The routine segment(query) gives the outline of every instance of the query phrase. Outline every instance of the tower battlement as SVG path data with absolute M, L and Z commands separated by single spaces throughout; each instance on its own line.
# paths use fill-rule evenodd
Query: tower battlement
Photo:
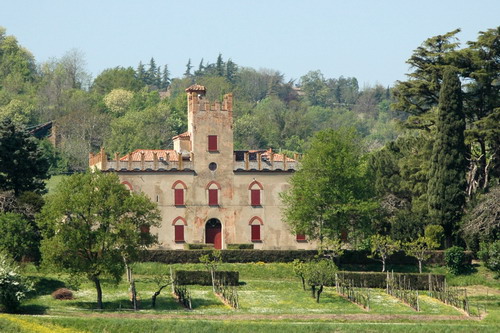
M 206 92 L 206 87 L 199 85 L 193 85 L 186 89 L 188 101 L 188 112 L 209 111 L 226 111 L 233 112 L 233 94 L 231 93 L 224 95 L 222 103 L 217 101 L 216 102 L 212 102 L 205 98 Z

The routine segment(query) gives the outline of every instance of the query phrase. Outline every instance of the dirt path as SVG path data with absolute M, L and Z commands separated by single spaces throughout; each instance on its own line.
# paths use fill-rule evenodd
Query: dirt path
M 248 321 L 273 320 L 273 321 L 286 320 L 295 320 L 299 321 L 318 320 L 345 321 L 409 321 L 477 321 L 481 318 L 456 315 L 414 315 L 394 314 L 390 315 L 378 314 L 289 314 L 240 314 L 218 315 L 186 314 L 187 315 L 177 314 L 159 314 L 137 313 L 72 313 L 71 316 L 104 318 L 122 318 L 145 319 L 173 319 L 196 320 L 200 320 L 221 321 L 225 320 Z

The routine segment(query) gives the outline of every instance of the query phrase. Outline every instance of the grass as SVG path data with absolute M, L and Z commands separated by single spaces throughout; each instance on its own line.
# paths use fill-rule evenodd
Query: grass
M 421 293 L 420 300 L 421 312 L 417 312 L 380 289 L 370 289 L 371 309 L 367 311 L 339 296 L 332 287 L 326 287 L 319 304 L 311 297 L 309 291 L 303 291 L 299 279 L 294 276 L 291 264 L 280 263 L 224 264 L 219 269 L 240 271 L 240 283 L 239 289 L 240 309 L 234 310 L 223 304 L 212 292 L 210 286 L 189 286 L 193 301 L 193 310 L 189 311 L 179 305 L 167 286 L 157 300 L 157 309 L 151 308 L 151 296 L 157 287 L 153 279 L 155 275 L 168 273 L 171 269 L 205 269 L 202 264 L 169 265 L 154 263 L 138 263 L 133 266 L 134 277 L 141 301 L 141 309 L 138 313 L 131 310 L 128 291 L 128 284 L 124 281 L 117 285 L 103 279 L 104 311 L 95 310 L 95 289 L 90 282 L 84 281 L 75 293 L 75 299 L 68 301 L 55 300 L 49 295 L 53 290 L 69 284 L 67 277 L 54 275 L 39 271 L 30 265 L 24 266 L 24 272 L 35 280 L 36 293 L 23 303 L 22 312 L 30 316 L 0 315 L 0 332 L 43 332 L 44 327 L 55 332 L 64 332 L 63 328 L 67 328 L 67 332 L 186 332 L 269 332 L 274 331 L 303 332 L 358 331 L 394 331 L 417 332 L 428 331 L 443 332 L 498 331 L 500 323 L 500 290 L 498 281 L 481 266 L 477 266 L 477 271 L 467 276 L 449 277 L 450 285 L 469 285 L 471 302 L 486 305 L 490 314 L 484 320 L 455 320 L 464 316 L 461 312 Z M 429 267 L 428 271 L 447 273 L 443 268 Z

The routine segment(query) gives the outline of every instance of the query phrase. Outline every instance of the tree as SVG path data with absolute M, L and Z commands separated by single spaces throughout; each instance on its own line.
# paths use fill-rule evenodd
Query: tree
M 305 283 L 305 274 L 306 266 L 307 264 L 302 261 L 298 259 L 294 259 L 292 263 L 292 266 L 294 274 L 301 279 L 302 285 L 302 287 L 304 291 L 306 290 Z
M 305 275 L 305 279 L 310 286 L 311 286 L 312 296 L 315 297 L 317 303 L 319 303 L 320 297 L 321 294 L 325 285 L 333 285 L 337 268 L 331 260 L 323 259 L 318 260 L 312 261 L 306 264 Z
M 140 249 L 152 245 L 157 240 L 151 233 L 143 232 L 145 226 L 159 226 L 160 217 L 157 207 L 144 194 L 131 193 L 121 184 L 117 175 L 97 172 L 87 172 L 66 177 L 48 198 L 46 204 L 43 208 L 38 221 L 44 237 L 41 248 L 43 263 L 77 276 L 85 276 L 96 285 L 98 308 L 103 309 L 101 282 L 101 276 L 108 276 L 118 282 L 125 271 L 125 263 L 133 262 L 137 258 Z
M 372 257 L 379 257 L 382 264 L 382 272 L 386 271 L 386 262 L 389 256 L 390 256 L 394 253 L 400 249 L 400 242 L 392 240 L 389 236 L 385 236 L 376 234 L 370 238 L 371 244 L 371 249 Z
M 209 254 L 201 255 L 199 259 L 200 263 L 204 264 L 208 271 L 210 272 L 213 290 L 214 294 L 215 292 L 215 273 L 222 262 L 222 252 L 219 250 L 214 250 Z
M 44 192 L 45 186 L 44 179 L 48 178 L 47 173 L 49 166 L 48 161 L 44 158 L 43 153 L 40 149 L 35 138 L 30 136 L 28 132 L 8 119 L 0 120 L 0 190 L 6 191 L 13 190 L 16 196 L 26 191 Z
M 97 76 L 93 82 L 91 87 L 92 91 L 94 91 L 100 94 L 104 95 L 110 92 L 115 89 L 123 89 L 131 91 L 137 91 L 141 89 L 144 85 L 141 79 L 138 78 L 135 70 L 131 67 L 124 68 L 118 66 L 118 67 L 106 69 Z
M 440 245 L 431 239 L 426 237 L 421 236 L 413 241 L 404 244 L 404 250 L 407 255 L 415 257 L 418 261 L 419 267 L 419 273 L 422 273 L 422 262 L 428 259 L 431 255 L 430 250 L 436 249 Z
M 324 237 L 334 238 L 340 236 L 342 231 L 365 231 L 369 228 L 370 218 L 377 208 L 377 204 L 371 199 L 372 190 L 370 183 L 365 177 L 363 158 L 360 147 L 353 130 L 342 129 L 337 131 L 333 130 L 327 130 L 316 133 L 311 143 L 311 147 L 304 156 L 301 167 L 290 179 L 291 188 L 282 194 L 283 203 L 285 207 L 283 213 L 284 219 L 294 232 L 307 235 L 311 239 L 323 241 Z
M 189 59 L 187 64 L 186 65 L 186 70 L 184 74 L 184 77 L 188 78 L 191 77 L 192 74 L 191 73 L 192 66 L 191 63 L 191 59 Z
M 167 90 L 168 90 L 170 83 L 171 83 L 170 72 L 167 65 L 164 65 L 162 75 L 161 84 L 161 88 L 166 91 Z
M 35 225 L 20 214 L 14 213 L 0 213 L 0 252 L 2 250 L 15 260 L 20 262 L 23 258 L 32 259 L 39 259 L 39 247 L 40 239 L 38 231 Z
M 224 69 L 225 65 L 223 59 L 222 60 L 222 56 L 219 52 L 218 58 L 217 56 L 216 67 L 216 72 L 217 76 L 223 77 L 224 75 Z
M 428 195 L 429 215 L 437 224 L 441 224 L 444 229 L 447 246 L 451 246 L 451 239 L 457 230 L 458 224 L 462 216 L 465 203 L 466 177 L 467 163 L 467 150 L 464 139 L 465 119 L 462 107 L 461 84 L 455 72 L 450 69 L 445 70 L 439 101 L 439 113 L 436 128 L 436 138 L 434 144 L 431 162 L 430 179 L 428 189 Z
M 105 96 L 103 100 L 106 106 L 114 115 L 119 116 L 125 114 L 134 96 L 134 94 L 130 91 L 122 89 L 114 89 Z

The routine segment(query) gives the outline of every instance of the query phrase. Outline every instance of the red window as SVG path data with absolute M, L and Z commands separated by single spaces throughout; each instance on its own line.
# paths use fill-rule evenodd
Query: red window
M 260 225 L 251 225 L 251 240 L 254 241 L 259 241 L 261 240 L 260 235 Z
M 303 234 L 297 234 L 296 236 L 296 240 L 299 241 L 306 241 L 306 236 Z
M 218 204 L 218 189 L 210 189 L 208 190 L 209 198 L 209 205 L 212 206 L 217 206 Z
M 218 146 L 217 135 L 209 135 L 208 138 L 208 151 L 218 151 Z
M 260 190 L 256 189 L 252 189 L 251 192 L 251 205 L 254 206 L 259 206 L 261 205 L 260 194 Z
M 175 242 L 184 242 L 184 225 L 176 225 L 174 226 L 175 230 Z
M 175 189 L 174 191 L 175 197 L 174 199 L 175 203 L 173 203 L 177 206 L 183 206 L 184 204 L 184 189 Z

